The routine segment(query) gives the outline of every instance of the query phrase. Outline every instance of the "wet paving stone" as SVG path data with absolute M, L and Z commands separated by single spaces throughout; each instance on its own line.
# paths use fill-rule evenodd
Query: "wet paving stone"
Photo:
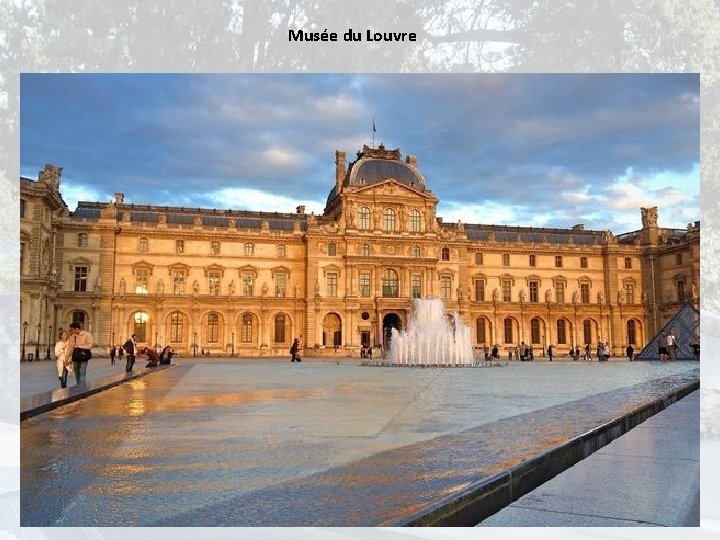
M 416 370 L 361 367 L 355 363 L 335 364 L 304 362 L 300 365 L 219 362 L 189 364 L 125 384 L 21 423 L 21 522 L 22 526 L 248 525 L 366 526 L 388 524 L 470 484 L 509 467 L 652 400 L 698 376 L 699 366 L 693 363 L 518 364 L 496 369 L 438 369 Z

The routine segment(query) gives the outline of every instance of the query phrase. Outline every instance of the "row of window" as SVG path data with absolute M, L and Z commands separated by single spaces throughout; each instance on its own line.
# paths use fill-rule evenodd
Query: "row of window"
M 138 239 L 138 252 L 149 252 L 149 240 L 145 236 Z M 221 243 L 218 241 L 211 241 L 209 245 L 210 249 L 210 255 L 221 255 Z M 255 244 L 247 241 L 243 246 L 244 256 L 254 256 Z M 276 257 L 281 258 L 285 258 L 287 255 L 287 247 L 283 244 L 278 244 L 276 247 Z M 181 254 L 185 252 L 185 241 L 181 239 L 177 239 L 175 242 L 175 252 Z
M 554 330 L 555 344 L 562 345 L 569 345 L 569 332 L 570 324 L 565 319 L 560 319 L 556 322 Z M 489 328 L 490 324 L 488 320 L 481 317 L 476 320 L 476 342 L 479 344 L 489 343 L 490 329 Z M 517 323 L 514 319 L 508 317 L 503 320 L 503 333 L 504 343 L 511 344 L 516 342 L 516 337 L 514 333 Z M 542 344 L 542 322 L 538 319 L 532 319 L 530 322 L 530 344 Z M 638 336 L 638 326 L 636 320 L 629 320 L 626 325 L 626 335 L 628 343 L 636 345 Z M 592 345 L 593 341 L 592 336 L 592 331 L 593 323 L 590 319 L 583 321 L 583 339 L 582 343 Z
M 563 268 L 564 265 L 563 256 L 556 255 L 554 259 L 554 264 L 556 268 Z M 528 254 L 528 266 L 532 267 L 536 267 L 537 263 L 537 258 L 535 254 Z M 479 253 L 475 253 L 475 265 L 484 265 L 484 260 L 483 253 L 477 252 Z M 624 269 L 633 269 L 633 262 L 631 257 L 624 257 Z M 502 254 L 502 265 L 510 267 L 511 263 L 510 254 Z M 580 256 L 580 268 L 588 269 L 588 258 L 585 256 Z M 445 247 L 443 250 L 443 260 L 449 260 L 449 250 L 447 254 L 448 258 L 445 258 Z
M 170 344 L 177 343 L 187 343 L 189 339 L 188 330 L 188 319 L 182 312 L 174 312 L 168 315 L 169 331 L 168 339 Z M 203 342 L 211 344 L 220 344 L 221 316 L 217 313 L 208 313 L 202 322 L 203 328 Z M 250 313 L 246 313 L 241 316 L 240 332 L 238 337 L 239 343 L 254 343 L 256 339 L 258 324 L 256 316 Z M 146 312 L 140 311 L 135 313 L 133 317 L 133 332 L 136 336 L 137 342 L 149 342 L 148 325 L 150 318 Z M 275 314 L 273 319 L 274 327 L 273 338 L 275 343 L 285 343 L 289 335 L 289 328 L 290 318 L 283 313 Z M 196 340 L 198 336 L 193 336 Z
M 407 219 L 408 231 L 412 232 L 421 232 L 422 228 L 422 214 L 416 209 L 411 209 L 408 214 L 406 219 L 404 211 L 402 209 L 399 214 L 392 208 L 386 208 L 382 213 L 382 229 L 386 232 L 393 232 L 398 230 L 397 225 L 399 220 L 401 228 L 405 228 L 405 220 Z M 372 213 L 369 207 L 364 206 L 359 208 L 358 213 L 358 229 L 363 230 L 370 230 L 372 225 L 371 220 Z

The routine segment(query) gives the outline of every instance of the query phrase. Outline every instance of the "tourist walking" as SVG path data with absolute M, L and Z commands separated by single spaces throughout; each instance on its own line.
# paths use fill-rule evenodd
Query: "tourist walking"
M 291 346 L 290 350 L 291 358 L 291 362 L 297 362 L 301 361 L 301 360 L 298 355 L 299 346 L 299 342 L 298 338 L 295 338 Z
M 553 359 L 553 346 L 551 345 L 549 345 L 547 351 L 548 353 L 549 361 L 552 361 Z
M 603 344 L 602 342 L 598 342 L 596 353 L 599 362 L 603 361 Z
M 117 351 L 115 346 L 113 345 L 110 350 L 109 355 L 110 353 L 110 357 L 111 365 L 115 365 L 115 359 Z
M 136 335 L 134 334 L 124 343 L 123 348 L 127 354 L 126 367 L 126 372 L 132 372 L 133 368 L 138 349 L 137 350 Z
M 88 331 L 82 330 L 82 325 L 77 322 L 73 322 L 70 326 L 72 336 L 69 341 L 71 348 L 71 357 L 73 364 L 73 369 L 77 385 L 85 384 L 87 365 L 92 356 L 91 349 L 93 345 L 93 337 Z
M 627 348 L 626 349 L 626 356 L 628 357 L 629 361 L 632 361 L 634 356 L 634 350 L 631 344 L 628 344 Z
M 660 361 L 666 361 L 668 352 L 667 345 L 667 335 L 663 332 L 657 341 L 658 350 L 658 354 Z
M 61 388 L 67 388 L 67 374 L 73 370 L 72 362 L 69 353 L 69 333 L 65 330 L 60 330 L 59 337 L 54 349 L 56 361 L 56 366 Z

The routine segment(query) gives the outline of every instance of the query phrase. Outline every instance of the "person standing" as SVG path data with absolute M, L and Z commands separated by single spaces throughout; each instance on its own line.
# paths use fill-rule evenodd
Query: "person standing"
M 628 357 L 629 361 L 632 361 L 634 356 L 634 350 L 631 344 L 628 344 L 627 348 L 626 349 L 626 356 Z
M 67 388 L 67 377 L 69 372 L 73 369 L 71 360 L 69 356 L 69 336 L 67 330 L 61 330 L 59 334 L 59 338 L 55 346 L 56 366 L 59 380 L 62 388 Z
M 590 344 L 588 343 L 586 343 L 585 348 L 585 359 L 586 361 L 590 361 L 591 359 Z
M 112 346 L 109 353 L 110 355 L 111 365 L 114 365 L 115 363 L 115 359 L 117 351 L 115 346 L 113 344 Z
M 549 345 L 547 351 L 548 353 L 549 361 L 552 361 L 553 359 L 553 346 L 551 345 Z
M 667 360 L 668 349 L 667 348 L 667 337 L 665 333 L 662 333 L 660 337 L 658 338 L 657 342 L 659 359 L 663 362 Z
M 677 360 L 677 349 L 676 338 L 671 330 L 667 337 L 668 356 L 670 360 Z
M 117 349 L 117 355 L 119 362 L 122 362 L 124 351 L 123 347 L 120 345 L 118 345 L 116 349 Z
M 82 325 L 77 322 L 73 322 L 70 326 L 72 335 L 71 344 L 71 356 L 77 385 L 85 384 L 87 365 L 92 356 L 91 349 L 93 345 L 93 337 L 88 331 L 82 330 Z
M 126 372 L 131 372 L 133 369 L 133 367 L 137 353 L 136 335 L 134 334 L 124 343 L 123 348 L 127 354 L 126 365 Z

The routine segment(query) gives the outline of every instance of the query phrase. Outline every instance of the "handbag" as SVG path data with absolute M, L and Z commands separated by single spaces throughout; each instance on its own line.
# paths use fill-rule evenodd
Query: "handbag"
M 91 350 L 77 348 L 73 350 L 72 357 L 73 362 L 87 362 L 92 356 Z

